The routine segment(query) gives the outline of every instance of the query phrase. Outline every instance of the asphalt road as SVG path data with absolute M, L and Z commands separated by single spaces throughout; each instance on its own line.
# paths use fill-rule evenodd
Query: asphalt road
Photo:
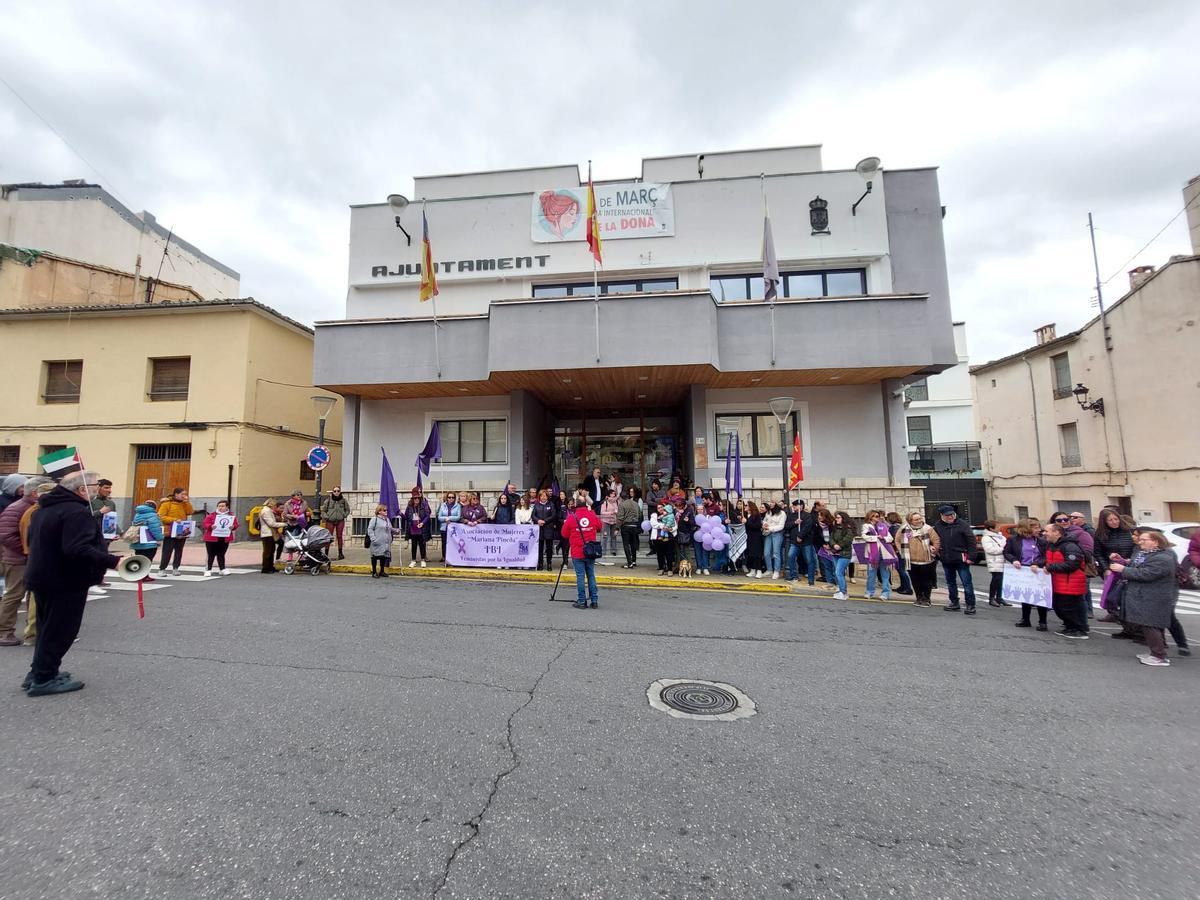
M 1130 643 L 1099 635 L 1084 643 L 1012 627 L 1016 611 L 982 608 L 976 618 L 907 606 L 645 590 L 605 592 L 596 612 L 547 603 L 542 590 L 492 583 L 246 574 L 148 592 L 146 619 L 136 619 L 132 594 L 113 593 L 92 603 L 66 667 L 88 683 L 83 692 L 30 699 L 17 692 L 30 650 L 0 648 L 0 678 L 9 686 L 0 717 L 6 777 L 0 785 L 0 892 L 5 898 L 392 897 L 1048 897 L 1143 898 L 1195 896 L 1200 849 L 1197 695 L 1199 661 L 1177 659 L 1169 671 L 1138 666 Z M 650 707 L 645 691 L 654 680 L 675 677 L 731 682 L 758 703 L 758 715 L 733 722 L 680 721 Z

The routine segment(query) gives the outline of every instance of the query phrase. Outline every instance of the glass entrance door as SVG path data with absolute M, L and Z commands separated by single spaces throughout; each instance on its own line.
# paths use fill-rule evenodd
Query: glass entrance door
M 638 487 L 644 494 L 651 480 L 658 478 L 665 481 L 678 469 L 678 449 L 677 420 L 672 417 L 647 417 L 638 413 L 631 417 L 619 418 L 587 418 L 560 420 L 555 430 L 554 451 L 554 469 L 562 487 L 571 490 L 597 465 L 605 474 L 616 472 L 626 487 Z

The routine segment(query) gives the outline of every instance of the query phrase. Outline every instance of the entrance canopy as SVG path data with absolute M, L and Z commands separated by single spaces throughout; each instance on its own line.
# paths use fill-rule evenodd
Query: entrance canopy
M 597 301 L 576 297 L 492 302 L 488 315 L 426 318 L 339 321 L 316 323 L 315 385 L 344 394 L 385 400 L 506 394 L 525 389 L 550 407 L 610 405 L 663 406 L 680 402 L 692 386 L 728 388 L 828 386 L 870 383 L 940 372 L 956 361 L 939 359 L 932 342 L 938 326 L 929 320 L 928 294 L 717 303 L 707 290 L 648 295 L 608 295 Z

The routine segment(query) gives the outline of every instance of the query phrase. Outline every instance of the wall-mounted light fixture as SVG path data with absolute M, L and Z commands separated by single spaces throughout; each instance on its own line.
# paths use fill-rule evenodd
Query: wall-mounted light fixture
M 811 235 L 830 235 L 829 227 L 828 202 L 818 195 L 809 203 L 810 211 L 810 223 L 812 230 Z
M 867 157 L 856 163 L 855 170 L 866 182 L 866 188 L 864 192 L 852 206 L 852 215 L 856 216 L 856 209 L 873 189 L 873 180 L 880 170 L 881 160 L 877 157 Z
M 408 246 L 411 246 L 411 236 L 404 227 L 401 222 L 401 218 L 399 213 L 409 205 L 409 201 L 405 196 L 398 194 L 392 194 L 387 197 L 389 205 L 395 213 L 394 220 L 396 227 L 402 231 L 406 238 Z
M 1089 410 L 1095 412 L 1103 417 L 1105 413 L 1104 401 L 1101 397 L 1092 402 L 1088 402 L 1089 389 L 1081 383 L 1077 383 L 1072 392 L 1080 406 L 1085 411 Z

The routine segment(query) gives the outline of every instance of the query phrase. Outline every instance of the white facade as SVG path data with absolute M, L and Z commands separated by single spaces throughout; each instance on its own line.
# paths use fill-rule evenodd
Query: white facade
M 318 323 L 314 382 L 347 397 L 344 485 L 367 490 L 378 485 L 379 447 L 385 447 L 401 484 L 435 420 L 461 438 L 454 451 L 471 457 L 434 465 L 435 486 L 491 490 L 510 479 L 522 486 L 575 483 L 594 463 L 641 487 L 674 471 L 703 485 L 724 486 L 723 444 L 729 428 L 743 429 L 743 486 L 748 492 L 782 487 L 778 428 L 767 407 L 772 396 L 791 396 L 803 446 L 806 492 L 908 490 L 902 383 L 955 365 L 936 173 L 928 169 L 876 173 L 870 191 L 855 171 L 823 171 L 819 146 L 704 154 L 702 174 L 696 155 L 644 160 L 640 177 L 597 185 L 597 191 L 659 187 L 671 196 L 671 223 L 660 235 L 604 240 L 600 300 L 592 293 L 592 259 L 583 240 L 553 241 L 537 230 L 535 204 L 545 191 L 580 194 L 581 174 L 576 165 L 417 178 L 411 203 L 398 211 L 384 202 L 352 207 L 346 320 Z M 769 207 L 780 272 L 787 274 L 776 304 L 762 299 L 764 193 Z M 422 212 L 426 215 L 440 292 L 433 303 L 419 301 Z M 809 214 L 826 202 L 828 228 Z M 742 278 L 748 298 L 730 300 Z
M 907 391 L 906 420 L 909 436 L 907 448 L 911 456 L 915 455 L 918 444 L 958 444 L 977 441 L 973 407 L 965 322 L 954 322 L 955 353 L 958 361 L 955 366 L 910 385 Z M 927 432 L 929 440 L 913 441 L 914 436 L 923 437 Z
M 190 287 L 204 299 L 239 298 L 240 275 L 160 225 L 150 213 L 144 211 L 136 215 L 98 185 L 67 183 L 59 185 L 24 184 L 0 186 L 0 242 L 24 248 L 48 251 L 63 257 L 124 272 L 138 272 L 142 291 L 147 277 L 157 277 L 169 237 L 169 262 L 161 266 L 163 280 Z

